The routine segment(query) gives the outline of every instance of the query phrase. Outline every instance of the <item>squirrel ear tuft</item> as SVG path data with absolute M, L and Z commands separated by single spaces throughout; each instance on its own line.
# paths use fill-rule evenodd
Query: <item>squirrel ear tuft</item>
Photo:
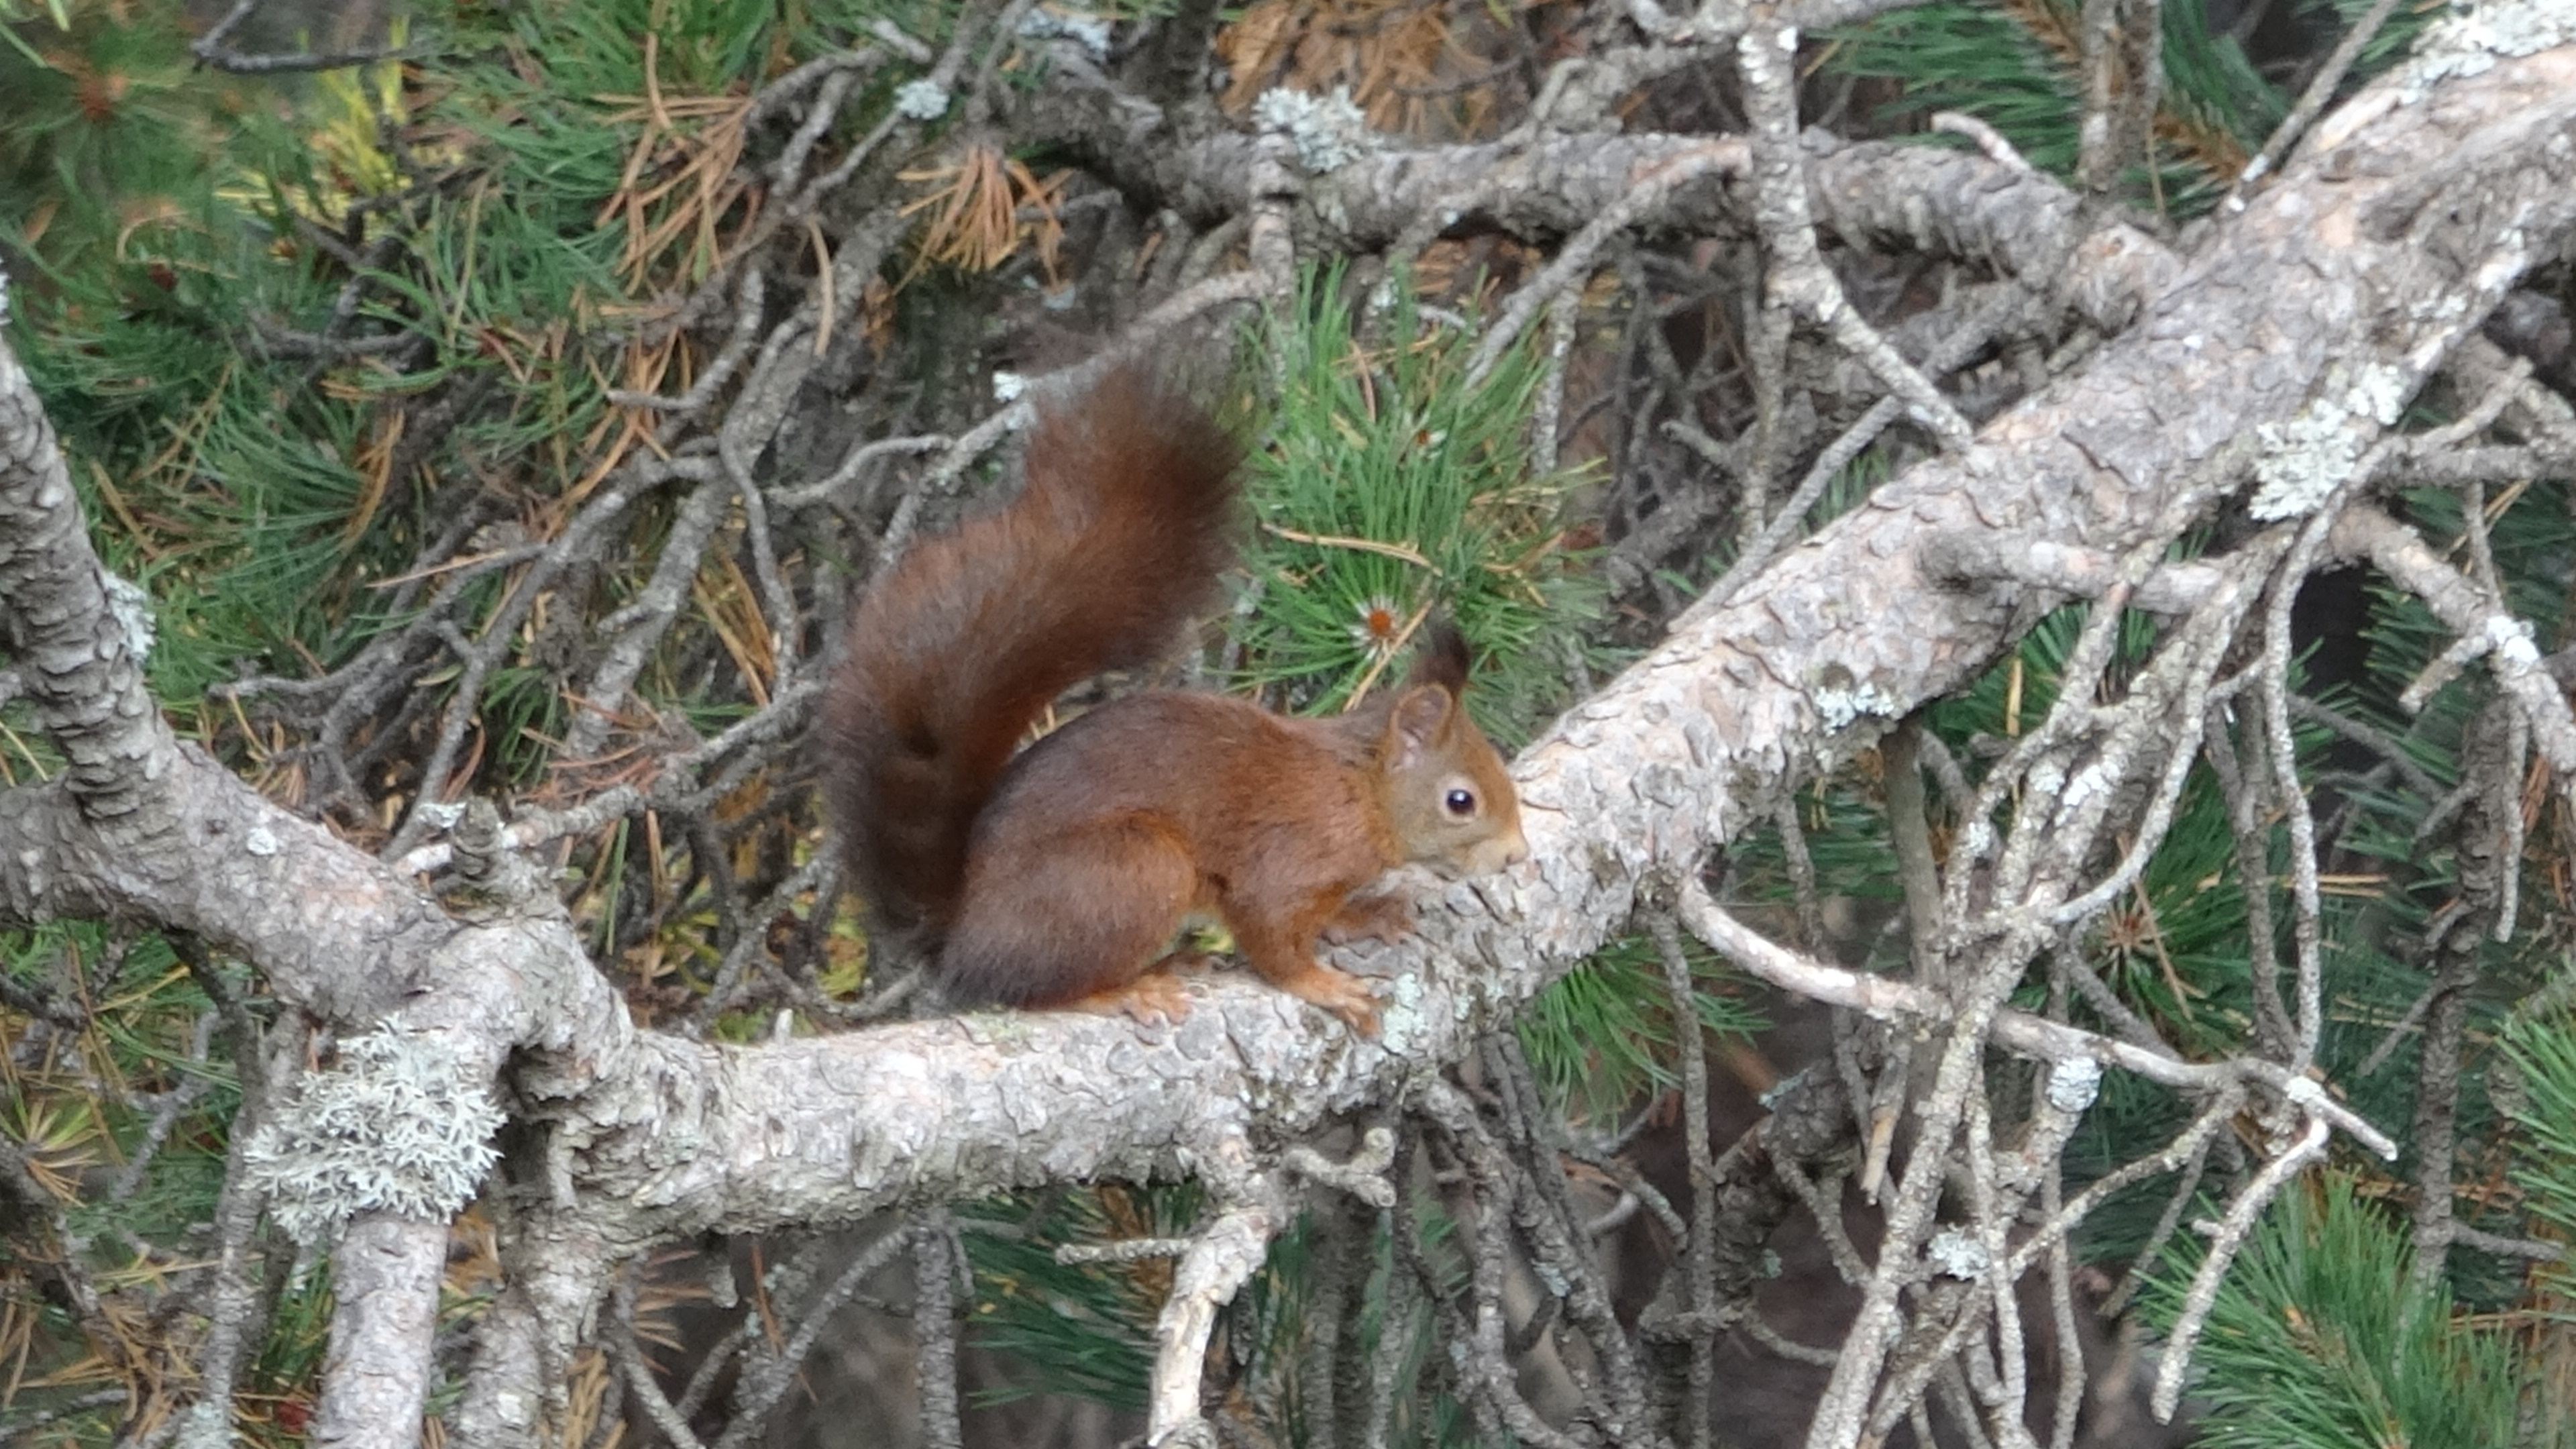
M 1456 695 L 1463 692 L 1470 672 L 1470 658 L 1467 643 L 1452 620 L 1444 615 L 1431 620 L 1424 633 L 1423 641 L 1406 681 L 1406 686 L 1437 685 Z

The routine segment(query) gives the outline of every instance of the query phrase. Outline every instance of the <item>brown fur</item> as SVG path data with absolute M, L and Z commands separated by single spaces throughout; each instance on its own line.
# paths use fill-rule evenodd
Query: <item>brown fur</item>
M 1150 663 L 1182 624 L 1209 604 L 1233 553 L 1226 532 L 1236 507 L 1236 445 L 1210 418 L 1141 371 L 1127 369 L 1098 384 L 1079 411 L 1050 411 L 1034 431 L 1023 492 L 1009 506 L 916 545 L 854 611 L 824 719 L 835 801 L 855 881 L 888 926 L 939 933 L 953 911 L 963 878 L 968 829 L 1033 719 L 1068 686 L 1096 672 Z
M 1373 1033 L 1378 1009 L 1363 982 L 1313 960 L 1319 934 L 1395 936 L 1411 925 L 1403 902 L 1351 897 L 1391 867 L 1416 860 L 1459 870 L 1495 869 L 1526 856 L 1508 773 L 1459 704 L 1469 665 L 1463 639 L 1441 627 L 1404 685 L 1369 709 L 1328 721 L 1296 720 L 1226 697 L 1156 691 L 1101 706 L 1011 760 L 1010 747 L 1061 689 L 1102 668 L 1141 663 L 1205 603 L 1225 563 L 1235 449 L 1203 415 L 1132 372 L 1115 374 L 1075 413 L 1048 415 L 1031 447 L 1030 485 L 1012 506 L 918 547 L 853 615 L 847 662 L 828 705 L 839 809 L 853 871 L 885 925 L 926 930 L 957 996 L 1025 1007 L 1112 1003 L 1143 1017 L 1179 1016 L 1186 1001 L 1165 977 L 1146 978 L 1183 920 L 1196 912 L 1222 917 L 1251 966 L 1270 982 Z

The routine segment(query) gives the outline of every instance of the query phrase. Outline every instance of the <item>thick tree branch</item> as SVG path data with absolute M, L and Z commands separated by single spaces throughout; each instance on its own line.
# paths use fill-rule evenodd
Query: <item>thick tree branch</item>
M 1973 153 L 1880 142 L 1849 143 L 1812 129 L 1798 137 L 1814 221 L 1854 244 L 1900 242 L 1911 249 L 1987 263 L 2006 274 L 2052 289 L 2081 246 L 2081 283 L 2066 285 L 2066 298 L 2098 326 L 2117 328 L 2170 279 L 2178 265 L 2160 244 L 2124 224 L 2088 229 L 2078 197 L 2050 176 Z M 1639 185 L 1709 152 L 1711 137 L 1679 134 L 1546 131 L 1492 142 L 1431 146 L 1388 145 L 1307 179 L 1294 216 L 1303 247 L 1365 252 L 1397 244 L 1428 221 L 1432 234 L 1464 235 L 1497 230 L 1537 244 L 1570 238 L 1629 204 Z M 1142 206 L 1172 209 L 1200 224 L 1216 224 L 1250 210 L 1258 137 L 1229 131 L 1185 134 L 1165 111 L 1118 89 L 1082 56 L 1058 50 L 1048 84 L 1009 97 L 1013 134 L 1064 143 Z M 1751 197 L 1713 178 L 1679 186 L 1656 199 L 1656 226 L 1675 234 L 1751 231 Z
M 147 618 L 128 628 L 111 605 L 111 583 L 90 547 L 64 458 L 24 369 L 0 346 L 0 603 L 0 644 L 21 663 L 13 677 L 33 706 L 36 726 L 55 741 L 69 763 L 60 779 L 82 816 L 105 825 L 130 823 L 147 829 L 161 821 L 132 819 L 163 801 L 157 780 L 171 769 L 176 745 L 144 686 L 137 642 L 149 628 Z

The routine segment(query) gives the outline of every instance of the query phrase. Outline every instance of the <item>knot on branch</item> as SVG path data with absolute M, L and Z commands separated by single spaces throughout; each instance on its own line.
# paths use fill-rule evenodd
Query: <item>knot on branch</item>
M 1392 1132 L 1383 1126 L 1368 1129 L 1357 1152 L 1345 1163 L 1335 1163 L 1309 1147 L 1293 1147 L 1284 1154 L 1283 1165 L 1305 1179 L 1344 1191 L 1381 1210 L 1395 1206 L 1396 1190 L 1386 1174 L 1394 1161 L 1395 1139 Z
M 452 861 L 461 884 L 507 909 L 543 909 L 553 902 L 538 874 L 521 855 L 521 841 L 504 826 L 496 806 L 489 800 L 478 796 L 461 807 L 421 804 L 420 811 L 444 810 L 450 813 L 445 823 L 451 827 Z

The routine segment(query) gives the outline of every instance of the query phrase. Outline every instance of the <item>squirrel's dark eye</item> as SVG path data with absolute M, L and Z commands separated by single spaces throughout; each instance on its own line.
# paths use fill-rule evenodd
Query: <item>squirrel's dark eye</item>
M 1444 796 L 1444 806 L 1452 816 L 1464 817 L 1473 814 L 1477 804 L 1476 796 L 1470 790 L 1460 789 L 1452 789 Z

